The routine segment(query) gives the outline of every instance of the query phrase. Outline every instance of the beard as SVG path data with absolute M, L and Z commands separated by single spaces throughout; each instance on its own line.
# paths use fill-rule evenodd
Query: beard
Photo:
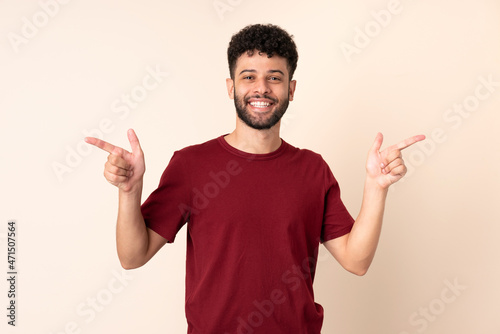
M 287 110 L 289 103 L 289 98 L 287 97 L 281 104 L 277 104 L 278 100 L 265 95 L 261 96 L 257 95 L 245 98 L 240 98 L 234 90 L 234 102 L 238 117 L 242 120 L 245 124 L 254 129 L 260 130 L 269 129 L 278 123 Z M 270 115 L 263 115 L 253 116 L 248 109 L 248 101 L 252 98 L 265 98 L 273 101 L 275 108 Z

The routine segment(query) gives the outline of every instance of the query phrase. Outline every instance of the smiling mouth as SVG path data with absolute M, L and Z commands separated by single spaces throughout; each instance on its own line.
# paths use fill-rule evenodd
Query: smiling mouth
M 247 100 L 247 104 L 250 106 L 253 111 L 260 112 L 267 112 L 271 111 L 274 106 L 276 102 L 272 99 L 271 98 L 261 97 L 256 96 Z
M 256 108 L 264 109 L 269 107 L 274 104 L 273 103 L 261 101 L 253 101 L 251 102 L 248 103 L 253 107 Z

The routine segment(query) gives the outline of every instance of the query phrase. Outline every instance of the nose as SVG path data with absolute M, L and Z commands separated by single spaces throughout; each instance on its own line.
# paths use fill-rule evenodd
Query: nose
M 271 90 L 270 86 L 266 78 L 263 78 L 255 81 L 254 89 L 254 93 L 263 94 L 261 95 L 268 94 L 272 91 Z

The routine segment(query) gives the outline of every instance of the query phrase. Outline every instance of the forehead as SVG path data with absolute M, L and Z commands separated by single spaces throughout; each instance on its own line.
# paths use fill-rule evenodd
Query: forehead
M 272 70 L 279 70 L 288 75 L 287 60 L 286 58 L 276 55 L 269 58 L 266 53 L 259 53 L 256 49 L 250 57 L 247 52 L 243 53 L 237 60 L 235 70 L 235 74 L 239 75 L 241 71 L 248 70 L 255 70 L 258 72 L 266 72 Z

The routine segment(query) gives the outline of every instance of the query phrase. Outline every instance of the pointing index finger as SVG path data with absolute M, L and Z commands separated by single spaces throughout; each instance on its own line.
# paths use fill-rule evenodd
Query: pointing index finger
M 410 137 L 396 145 L 397 149 L 402 150 L 416 143 L 425 139 L 426 138 L 425 135 L 418 135 L 416 136 Z
M 86 137 L 85 140 L 87 143 L 95 146 L 111 154 L 112 154 L 116 146 L 113 145 L 107 142 L 97 138 L 91 137 Z

